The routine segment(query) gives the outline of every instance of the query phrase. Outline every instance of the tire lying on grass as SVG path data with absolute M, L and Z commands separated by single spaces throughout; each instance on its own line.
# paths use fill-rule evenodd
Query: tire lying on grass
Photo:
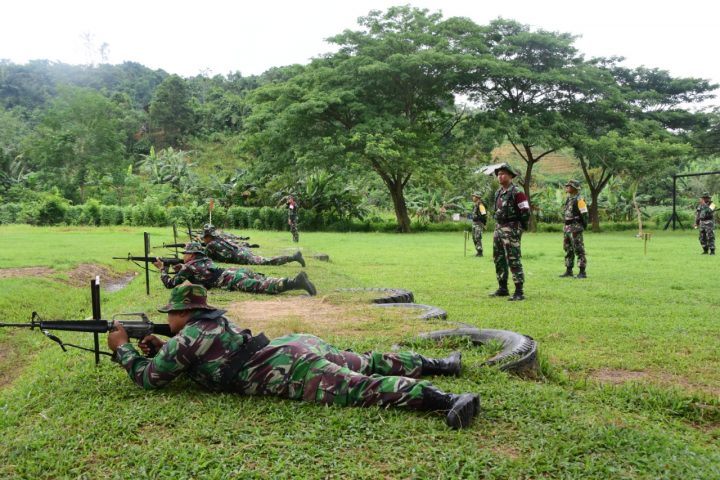
M 420 310 L 420 312 L 416 318 L 421 320 L 438 319 L 447 319 L 447 312 L 441 308 L 429 305 L 412 303 L 379 303 L 373 306 L 385 308 L 388 307 Z
M 499 366 L 500 370 L 509 372 L 524 378 L 537 378 L 540 372 L 537 351 L 537 344 L 531 337 L 507 330 L 481 329 L 470 327 L 461 327 L 450 330 L 443 330 L 420 334 L 417 338 L 424 340 L 428 339 L 439 340 L 451 337 L 469 337 L 473 344 L 480 345 L 496 341 L 502 343 L 502 350 L 484 363 L 489 366 Z
M 377 294 L 376 298 L 372 299 L 371 302 L 379 304 L 392 303 L 414 303 L 414 296 L 412 292 L 404 289 L 388 288 L 342 288 L 335 291 L 346 292 L 376 292 Z

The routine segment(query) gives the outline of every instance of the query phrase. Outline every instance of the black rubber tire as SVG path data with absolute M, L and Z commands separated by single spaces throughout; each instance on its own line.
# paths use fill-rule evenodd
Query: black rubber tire
M 423 310 L 416 318 L 421 320 L 440 319 L 447 319 L 447 312 L 441 308 L 429 305 L 413 303 L 380 303 L 380 304 L 373 305 L 377 307 L 394 307 L 412 309 Z
M 484 363 L 489 366 L 499 366 L 500 370 L 509 372 L 525 378 L 537 378 L 540 373 L 537 351 L 537 343 L 529 336 L 506 330 L 482 329 L 471 327 L 461 327 L 456 329 L 435 331 L 419 335 L 418 339 L 431 339 L 438 340 L 449 337 L 456 337 L 460 336 L 469 337 L 474 344 L 481 345 L 494 340 L 502 343 L 503 347 L 500 352 Z
M 404 289 L 388 288 L 342 288 L 335 291 L 348 292 L 377 292 L 378 296 L 372 300 L 372 303 L 382 304 L 387 303 L 414 303 L 414 296 L 412 292 Z

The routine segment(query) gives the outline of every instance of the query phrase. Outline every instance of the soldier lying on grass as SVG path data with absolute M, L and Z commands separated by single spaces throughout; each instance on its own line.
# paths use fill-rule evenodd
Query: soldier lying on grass
M 474 394 L 455 395 L 442 392 L 426 380 L 418 380 L 419 376 L 436 374 L 459 375 L 461 367 L 461 357 L 458 351 L 443 359 L 431 359 L 412 352 L 386 353 L 371 352 L 360 354 L 340 350 L 312 335 L 292 334 L 269 341 L 262 333 L 254 337 L 248 329 L 240 330 L 223 316 L 225 312 L 207 304 L 207 292 L 204 287 L 187 283 L 174 288 L 168 304 L 157 309 L 168 314 L 168 323 L 174 336 L 166 342 L 153 335 L 146 336 L 140 344 L 142 352 L 159 351 L 154 358 L 145 358 L 132 346 L 122 325 L 115 323 L 116 330 L 108 334 L 108 346 L 136 384 L 146 389 L 160 388 L 184 373 L 206 389 L 250 395 L 268 395 L 329 405 L 350 406 L 393 406 L 421 410 L 441 411 L 445 415 L 447 425 L 454 429 L 465 428 L 479 411 L 479 397 Z
M 239 290 L 252 293 L 275 294 L 290 290 L 303 289 L 312 296 L 316 295 L 316 289 L 305 272 L 301 272 L 293 278 L 284 277 L 280 278 L 266 277 L 247 268 L 224 268 L 218 267 L 207 257 L 205 248 L 198 242 L 188 242 L 183 252 L 183 263 L 173 266 L 176 275 L 171 276 L 169 272 L 169 265 L 165 264 L 159 258 L 154 264 L 160 271 L 162 281 L 166 288 L 172 288 L 187 281 L 191 283 L 200 284 L 209 289 L 216 288 L 233 291 Z

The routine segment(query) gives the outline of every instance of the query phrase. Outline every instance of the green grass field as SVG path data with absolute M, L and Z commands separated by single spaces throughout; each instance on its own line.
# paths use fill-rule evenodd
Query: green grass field
M 481 327 L 512 330 L 532 336 L 539 344 L 543 378 L 530 382 L 481 365 L 489 350 L 463 344 L 465 370 L 460 378 L 435 377 L 432 381 L 449 392 L 473 391 L 481 395 L 483 411 L 471 428 L 457 432 L 446 428 L 442 416 L 414 411 L 326 407 L 277 399 L 206 393 L 183 379 L 160 391 L 146 392 L 134 386 L 121 368 L 104 359 L 96 368 L 91 354 L 74 349 L 65 353 L 37 331 L 0 330 L 0 478 L 430 478 L 665 478 L 720 479 L 720 295 L 716 286 L 720 258 L 701 255 L 695 232 L 655 232 L 647 247 L 630 232 L 586 234 L 589 279 L 557 278 L 564 270 L 561 234 L 526 234 L 523 243 L 527 301 L 514 303 L 486 296 L 496 287 L 492 257 L 463 256 L 463 233 L 435 233 L 414 235 L 302 233 L 300 246 L 308 260 L 306 270 L 320 292 L 312 299 L 290 292 L 276 297 L 212 291 L 210 302 L 228 309 L 234 322 L 274 334 L 306 330 L 352 350 L 387 349 L 421 331 L 449 328 L 456 321 Z M 116 273 L 140 269 L 109 257 L 142 253 L 142 228 L 37 228 L 26 226 L 1 226 L 3 248 L 0 252 L 0 306 L 5 322 L 27 322 L 33 310 L 48 318 L 89 318 L 91 273 L 107 267 Z M 333 290 L 343 287 L 393 287 L 413 290 L 416 302 L 443 307 L 448 313 L 448 322 L 416 322 Z M 150 297 L 146 296 L 142 274 L 121 291 L 101 293 L 104 318 L 118 312 L 145 310 L 155 322 L 165 320 L 154 308 L 167 300 L 168 293 L 152 273 Z M 249 231 L 263 255 L 293 251 L 289 233 Z M 453 345 L 417 343 L 417 351 L 430 356 L 447 354 Z M 295 275 L 300 267 L 294 264 L 256 269 L 272 276 Z M 150 229 L 153 245 L 172 240 L 170 229 Z M 59 335 L 63 340 L 91 346 L 91 335 Z M 330 263 L 310 258 L 315 253 L 329 254 Z M 486 234 L 486 251 L 491 252 L 491 234 Z

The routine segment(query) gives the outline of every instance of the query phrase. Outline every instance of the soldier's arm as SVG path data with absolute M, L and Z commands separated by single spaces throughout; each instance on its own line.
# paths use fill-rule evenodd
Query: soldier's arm
M 181 333 L 167 341 L 156 356 L 150 359 L 141 355 L 131 343 L 125 343 L 116 350 L 116 359 L 126 370 L 131 380 L 137 385 L 147 390 L 161 388 L 187 370 L 195 357 L 192 346 L 194 341 Z
M 526 195 L 523 191 L 518 191 L 515 195 L 515 200 L 517 204 L 520 211 L 521 223 L 523 230 L 527 230 L 529 226 L 530 212 L 530 205 Z
M 172 277 L 169 273 L 169 267 L 167 264 L 163 264 L 161 271 L 161 280 L 165 287 L 169 289 L 181 284 L 187 280 L 191 281 L 192 273 L 187 266 L 188 265 L 183 264 L 180 270 Z

